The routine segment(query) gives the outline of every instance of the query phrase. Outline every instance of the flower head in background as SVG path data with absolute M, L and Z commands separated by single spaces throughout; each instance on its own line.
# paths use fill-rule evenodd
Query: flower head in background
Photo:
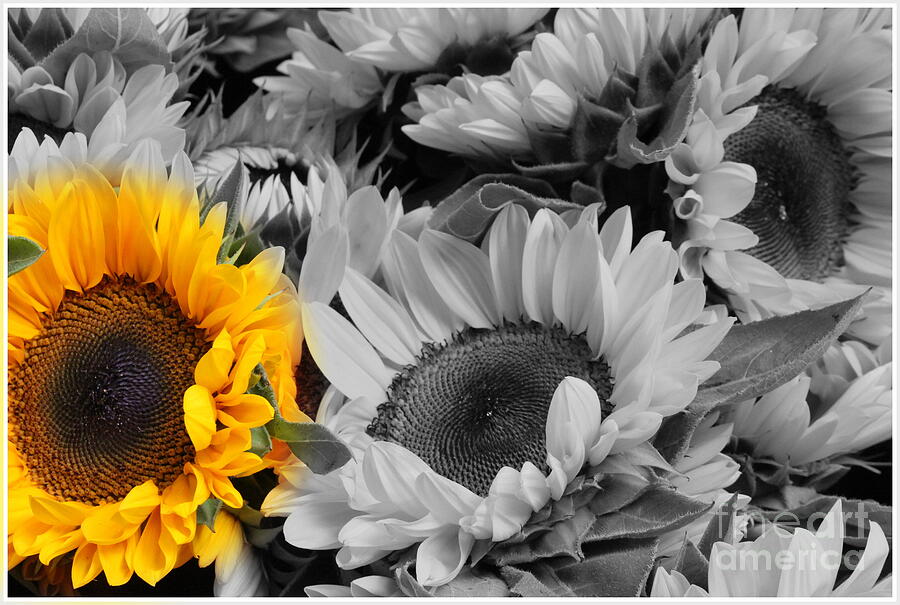
M 290 29 L 287 34 L 297 48 L 293 56 L 277 68 L 285 76 L 259 78 L 256 82 L 263 89 L 285 95 L 285 106 L 291 111 L 299 111 L 302 106 L 314 114 L 330 107 L 340 116 L 366 106 L 381 94 L 386 85 L 381 75 L 427 72 L 456 75 L 462 67 L 477 74 L 499 74 L 507 71 L 517 49 L 527 44 L 530 38 L 525 32 L 544 16 L 548 9 L 464 8 L 355 8 L 348 11 L 319 11 L 319 19 L 336 47 L 322 40 L 310 31 Z
M 190 8 L 188 19 L 192 30 L 203 31 L 208 47 L 205 51 L 207 63 L 206 68 L 215 71 L 214 60 L 220 60 L 235 70 L 242 73 L 251 72 L 270 62 L 289 56 L 295 48 L 285 33 L 288 27 L 302 29 L 311 28 L 313 32 L 320 36 L 325 33 L 316 16 L 317 10 L 301 8 L 247 8 L 229 7 L 225 8 Z
M 683 186 L 674 206 L 688 223 L 683 245 L 683 274 L 694 276 L 704 273 L 733 298 L 732 302 L 745 320 L 787 313 L 849 297 L 862 291 L 856 284 L 890 290 L 890 182 L 891 96 L 889 14 L 881 9 L 752 9 L 744 11 L 739 25 L 732 16 L 719 23 L 704 57 L 704 82 L 690 140 L 666 161 L 670 177 Z M 870 325 L 854 327 L 854 333 L 877 345 L 891 330 L 877 295 L 863 309 Z M 755 175 L 755 187 L 750 185 L 749 167 Z
M 374 66 L 386 73 L 403 72 L 434 72 L 449 73 L 463 65 L 471 72 L 484 75 L 506 73 L 513 58 L 513 50 L 523 44 L 516 39 L 528 30 L 549 11 L 544 8 L 356 8 L 349 11 L 322 12 L 319 17 L 335 44 L 351 58 Z
M 595 206 L 570 215 L 571 228 L 557 215 L 541 209 L 532 221 L 524 209 L 513 204 L 500 213 L 481 250 L 462 240 L 426 229 L 417 241 L 398 230 L 392 235 L 381 269 L 387 291 L 353 268 L 335 272 L 320 300 L 329 300 L 335 291 L 356 327 L 329 306 L 314 300 L 303 305 L 303 321 L 309 349 L 325 376 L 348 400 L 323 421 L 355 448 L 355 460 L 327 476 L 311 476 L 302 469 L 285 473 L 263 507 L 267 514 L 290 514 L 285 526 L 286 538 L 297 546 L 316 549 L 341 548 L 336 561 L 351 570 L 418 543 L 416 574 L 422 584 L 435 587 L 454 579 L 477 541 L 501 542 L 517 533 L 533 513 L 561 496 L 587 463 L 596 465 L 649 440 L 663 419 L 689 404 L 699 384 L 717 370 L 717 363 L 703 361 L 732 323 L 726 318 L 679 337 L 679 333 L 704 312 L 703 285 L 692 280 L 674 286 L 675 252 L 656 233 L 646 237 L 631 251 L 631 225 L 627 209 L 617 212 L 598 235 Z M 331 237 L 326 258 L 345 255 L 348 240 Z
M 841 500 L 837 500 L 815 532 L 799 527 L 792 534 L 774 525 L 753 542 L 728 543 L 719 541 L 713 545 L 708 568 L 708 590 L 691 584 L 682 573 L 658 568 L 654 577 L 650 596 L 655 597 L 839 597 L 843 598 L 889 596 L 891 591 L 891 577 L 878 581 L 884 564 L 889 554 L 889 544 L 881 527 L 876 523 L 870 522 L 865 549 L 850 575 L 835 586 L 843 555 L 844 527 Z
M 559 135 L 558 147 L 565 147 L 565 153 L 579 153 L 573 141 L 567 140 L 582 99 L 608 104 L 613 89 L 618 89 L 624 73 L 636 78 L 647 49 L 660 44 L 663 38 L 683 40 L 696 35 L 712 13 L 707 9 L 578 9 L 562 8 L 556 14 L 553 33 L 538 33 L 529 49 L 518 53 L 507 76 L 488 78 L 466 73 L 445 84 L 422 86 L 416 89 L 418 100 L 403 109 L 417 124 L 405 126 L 404 132 L 419 143 L 470 157 L 502 160 L 509 155 L 519 161 L 535 161 L 562 150 L 548 149 L 542 137 L 550 134 Z M 621 96 L 629 84 L 621 83 L 623 89 L 614 91 L 614 96 Z M 608 149 L 595 150 L 602 158 Z M 609 110 L 615 114 L 624 108 L 615 107 Z
M 283 184 L 288 185 L 291 173 L 303 176 L 317 157 L 331 155 L 335 146 L 335 122 L 325 117 L 313 120 L 304 115 L 287 115 L 279 98 L 257 91 L 228 116 L 224 115 L 221 95 L 210 95 L 185 119 L 185 129 L 188 135 L 187 153 L 194 164 L 197 184 L 211 191 L 239 159 L 249 171 L 248 184 L 264 181 L 273 176 L 279 177 Z
M 225 204 L 211 208 L 202 222 L 190 164 L 182 153 L 167 172 L 159 145 L 148 140 L 135 148 L 117 189 L 92 166 L 56 167 L 59 171 L 33 183 L 17 182 L 11 188 L 10 234 L 29 238 L 46 251 L 35 263 L 9 278 L 9 407 L 8 418 L 9 536 L 11 563 L 36 554 L 44 565 L 66 553 L 73 553 L 71 572 L 75 588 L 104 572 L 109 585 L 122 585 L 135 574 L 152 585 L 194 555 L 206 556 L 204 542 L 198 542 L 198 507 L 211 497 L 239 509 L 244 500 L 229 478 L 258 470 L 270 464 L 250 450 L 252 429 L 273 419 L 273 406 L 263 397 L 247 393 L 254 369 L 261 365 L 269 373 L 282 415 L 298 419 L 291 373 L 299 358 L 300 329 L 294 289 L 281 273 L 283 251 L 270 248 L 243 266 L 217 263 L 225 226 Z
M 891 437 L 892 362 L 880 363 L 863 344 L 852 342 L 833 345 L 821 360 L 811 367 L 808 374 L 797 377 L 753 402 L 736 403 L 724 414 L 732 425 L 738 453 L 751 456 L 755 469 L 763 470 L 767 464 L 773 471 L 786 465 L 794 483 L 814 483 L 823 489 L 838 479 L 848 469 L 840 463 L 855 463 L 852 459 L 845 460 L 841 455 L 858 453 Z
M 169 162 L 185 145 L 185 132 L 176 124 L 188 106 L 188 102 L 170 103 L 179 86 L 178 75 L 167 72 L 171 58 L 165 41 L 176 44 L 179 38 L 177 25 L 170 32 L 165 18 L 160 24 L 168 38 L 164 38 L 146 11 L 137 9 L 43 9 L 32 19 L 33 11 L 21 8 L 16 19 L 10 18 L 9 88 L 9 120 L 8 143 L 12 158 L 11 167 L 20 174 L 26 171 L 30 155 L 47 135 L 61 145 L 66 133 L 76 132 L 86 136 L 88 161 L 117 183 L 124 162 L 141 139 L 152 138 L 159 143 L 164 157 Z M 129 52 L 116 41 L 120 38 L 130 39 L 141 51 Z M 14 144 L 27 127 L 34 133 L 19 145 Z

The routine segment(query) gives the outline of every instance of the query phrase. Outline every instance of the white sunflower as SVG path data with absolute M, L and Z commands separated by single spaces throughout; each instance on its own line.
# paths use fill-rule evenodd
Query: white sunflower
M 676 212 L 687 221 L 687 233 L 682 244 L 683 274 L 694 276 L 704 273 L 727 293 L 744 321 L 793 312 L 856 295 L 872 285 L 876 291 L 862 311 L 866 320 L 851 327 L 852 334 L 878 344 L 891 331 L 883 309 L 891 288 L 891 67 L 890 14 L 882 9 L 748 9 L 744 11 L 739 24 L 732 16 L 719 23 L 704 57 L 705 82 L 694 124 L 711 123 L 666 162 L 669 175 L 675 184 Z M 755 192 L 722 179 L 697 190 L 709 173 L 722 167 L 751 166 L 756 175 Z M 705 166 L 696 156 L 711 157 Z M 709 197 L 711 191 L 726 204 Z
M 710 9 L 635 9 L 561 8 L 555 17 L 554 33 L 537 33 L 529 50 L 519 51 L 507 76 L 483 77 L 471 73 L 456 77 L 445 85 L 427 85 L 416 88 L 417 101 L 404 107 L 404 112 L 418 123 L 402 127 L 405 133 L 418 143 L 474 158 L 533 158 L 531 134 L 546 131 L 562 132 L 569 128 L 577 108 L 579 96 L 595 99 L 599 98 L 611 75 L 617 69 L 634 74 L 648 45 L 658 43 L 665 32 L 676 38 L 694 36 L 711 13 Z
M 291 57 L 278 65 L 277 69 L 281 76 L 263 76 L 255 79 L 253 83 L 265 91 L 282 96 L 285 108 L 292 113 L 304 112 L 310 117 L 315 118 L 331 113 L 341 117 L 365 107 L 384 89 L 378 71 L 373 66 L 351 59 L 339 49 L 318 37 L 312 32 L 296 28 L 287 28 L 287 37 L 295 47 Z
M 682 547 L 685 537 L 695 544 L 699 543 L 705 530 L 720 508 L 726 504 L 733 494 L 725 490 L 740 477 L 740 466 L 722 451 L 732 438 L 732 423 L 718 423 L 720 414 L 716 410 L 706 416 L 693 434 L 685 455 L 673 466 L 679 474 L 669 480 L 680 493 L 713 505 L 711 509 L 683 528 L 663 534 L 657 549 L 657 556 L 665 558 L 661 564 L 668 565 L 674 562 L 674 557 Z M 742 538 L 748 519 L 745 510 L 751 499 L 747 496 L 738 493 L 735 505 L 738 521 L 734 527 L 735 539 Z
M 843 555 L 844 522 L 841 500 L 837 500 L 815 532 L 799 527 L 792 534 L 774 525 L 753 542 L 728 543 L 719 541 L 713 545 L 708 568 L 708 590 L 691 584 L 681 572 L 658 568 L 655 574 L 650 597 L 840 597 L 844 598 L 891 596 L 891 576 L 878 580 L 890 550 L 889 543 L 880 525 L 871 521 L 865 548 L 846 580 L 835 586 Z
M 369 564 L 393 551 L 417 545 L 417 581 L 428 587 L 448 583 L 459 572 L 477 541 L 503 541 L 521 529 L 533 512 L 559 497 L 587 463 L 594 465 L 649 440 L 665 417 L 683 409 L 695 396 L 698 385 L 716 371 L 719 364 L 704 360 L 726 333 L 733 319 L 723 318 L 683 335 L 684 329 L 705 317 L 703 285 L 695 279 L 674 284 L 678 256 L 658 231 L 646 236 L 632 249 L 631 220 L 627 207 L 613 214 L 598 235 L 595 206 L 563 217 L 541 209 L 531 221 L 523 208 L 513 204 L 501 211 L 480 248 L 445 234 L 425 229 L 417 240 L 397 230 L 392 234 L 380 268 L 386 291 L 351 266 L 342 272 L 328 268 L 328 288 L 321 287 L 319 301 L 328 301 L 335 290 L 353 323 L 323 302 L 306 300 L 302 313 L 307 344 L 320 369 L 347 401 L 319 418 L 352 445 L 354 460 L 326 476 L 313 476 L 304 468 L 289 469 L 263 505 L 267 514 L 288 515 L 284 535 L 293 545 L 314 549 L 340 548 L 336 562 L 347 569 Z
M 746 447 L 755 460 L 765 459 L 774 463 L 788 463 L 792 466 L 799 467 L 842 455 L 860 451 L 891 438 L 893 362 L 880 363 L 865 346 L 857 342 L 848 342 L 832 346 L 823 358 L 806 373 L 797 377 L 758 399 L 734 405 L 725 416 L 733 425 L 734 436 L 746 443 Z
M 296 111 L 305 106 L 315 114 L 331 107 L 340 115 L 362 108 L 376 98 L 386 86 L 381 75 L 421 72 L 458 73 L 460 64 L 477 73 L 503 73 L 507 71 L 515 49 L 525 43 L 524 33 L 547 13 L 547 8 L 354 8 L 347 11 L 319 11 L 319 19 L 336 47 L 323 41 L 310 32 L 290 28 L 287 34 L 297 49 L 291 58 L 277 67 L 284 76 L 262 77 L 255 81 L 263 89 L 285 95 L 288 109 Z
M 370 598 L 375 597 L 400 597 L 405 596 L 394 577 L 371 575 L 355 579 L 348 585 L 330 585 L 326 584 L 307 586 L 304 590 L 308 597 L 337 597 L 341 598 L 352 597 Z
M 374 66 L 387 73 L 429 71 L 443 63 L 466 62 L 466 56 L 482 44 L 482 54 L 498 54 L 503 47 L 509 53 L 504 43 L 529 29 L 548 12 L 547 8 L 430 8 L 355 8 L 348 11 L 320 12 L 319 17 L 335 44 L 351 58 Z
M 73 53 L 69 56 L 58 56 L 37 45 L 27 31 L 59 32 L 60 40 L 85 26 L 97 27 L 89 9 L 15 9 L 17 18 L 11 12 L 11 37 L 15 46 L 8 59 L 9 75 L 8 98 L 10 143 L 30 128 L 31 134 L 11 151 L 10 167 L 17 177 L 28 178 L 30 155 L 47 135 L 60 144 L 67 133 L 81 133 L 86 137 L 88 161 L 116 183 L 125 162 L 141 139 L 154 139 L 160 144 L 164 158 L 169 162 L 185 145 L 185 132 L 177 123 L 190 103 L 186 102 L 171 103 L 179 85 L 178 75 L 166 72 L 165 64 L 170 58 L 165 42 L 178 43 L 183 22 L 137 9 L 125 9 L 124 21 L 137 28 L 136 21 L 145 20 L 159 47 L 156 55 L 149 53 L 124 65 L 116 53 L 107 51 Z M 60 147 L 64 152 L 74 148 L 70 145 Z M 73 162 L 81 162 L 81 157 L 69 157 Z M 152 30 L 156 26 L 162 27 L 162 33 Z

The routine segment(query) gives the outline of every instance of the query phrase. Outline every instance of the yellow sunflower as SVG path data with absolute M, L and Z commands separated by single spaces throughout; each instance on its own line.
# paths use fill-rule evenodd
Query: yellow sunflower
M 35 554 L 44 565 L 62 555 L 71 556 L 72 581 L 76 589 L 104 572 L 109 585 L 122 585 L 135 574 L 152 585 L 194 555 L 204 558 L 210 540 L 199 539 L 197 508 L 209 498 L 219 498 L 226 507 L 241 508 L 243 499 L 229 478 L 249 474 L 287 457 L 284 444 L 263 459 L 251 451 L 251 429 L 266 424 L 274 415 L 267 399 L 247 392 L 255 368 L 261 363 L 271 379 L 282 415 L 290 420 L 309 420 L 296 408 L 293 369 L 299 361 L 301 334 L 295 289 L 282 274 L 283 250 L 268 248 L 244 266 L 216 262 L 226 223 L 226 205 L 215 205 L 202 221 L 189 160 L 180 154 L 167 174 L 158 144 L 146 141 L 129 160 L 117 189 L 92 166 L 68 166 L 29 183 L 15 182 L 10 189 L 9 234 L 28 237 L 47 251 L 36 263 L 9 278 L 8 545 L 10 567 Z

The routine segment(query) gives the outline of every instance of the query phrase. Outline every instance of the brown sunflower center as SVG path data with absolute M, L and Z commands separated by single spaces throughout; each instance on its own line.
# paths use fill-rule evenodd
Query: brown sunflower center
M 172 483 L 195 454 L 183 420 L 183 394 L 193 383 L 193 369 L 209 347 L 202 332 L 183 316 L 177 304 L 168 294 L 152 285 L 138 284 L 128 278 L 108 278 L 84 293 L 67 293 L 57 311 L 47 317 L 38 335 L 25 344 L 25 360 L 9 372 L 9 431 L 32 479 L 47 492 L 63 499 L 97 504 L 122 499 L 132 488 L 152 478 L 160 489 Z
M 466 329 L 444 344 L 425 347 L 414 366 L 408 367 L 396 376 L 388 391 L 388 401 L 379 406 L 378 415 L 368 429 L 369 434 L 378 439 L 397 443 L 419 456 L 437 472 L 481 495 L 486 495 L 497 472 L 506 465 L 519 470 L 526 460 L 546 471 L 545 433 L 548 411 L 554 393 L 561 381 L 568 376 L 582 378 L 593 386 L 603 402 L 608 401 L 612 388 L 609 366 L 602 360 L 594 360 L 589 346 L 582 337 L 569 335 L 559 329 L 530 324 L 506 326 L 491 330 Z
M 725 160 L 747 163 L 756 169 L 758 178 L 754 197 L 750 204 L 731 220 L 750 228 L 759 238 L 759 244 L 746 252 L 774 266 L 784 277 L 820 281 L 843 262 L 842 243 L 847 231 L 848 195 L 854 183 L 854 171 L 840 138 L 828 121 L 825 108 L 808 101 L 793 89 L 769 87 L 749 103 L 758 105 L 758 113 L 748 126 L 725 140 Z

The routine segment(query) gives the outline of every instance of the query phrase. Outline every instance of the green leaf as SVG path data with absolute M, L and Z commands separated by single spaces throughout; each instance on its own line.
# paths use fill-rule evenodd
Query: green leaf
M 451 582 L 433 589 L 432 596 L 440 598 L 471 597 L 485 598 L 490 597 L 504 597 L 509 596 L 509 591 L 505 582 L 495 574 L 488 571 L 475 568 L 464 567 L 460 572 Z
M 608 514 L 621 509 L 638 499 L 650 486 L 649 482 L 643 478 L 628 474 L 607 474 L 598 482 L 599 493 L 592 498 L 588 505 L 592 513 L 598 516 Z
M 652 568 L 657 546 L 657 539 L 645 540 L 622 540 L 599 543 L 585 547 L 585 559 L 581 561 L 557 557 L 519 566 L 504 566 L 499 571 L 514 595 L 526 597 L 633 597 L 640 595 Z
M 53 78 L 54 82 L 61 85 L 64 81 L 68 68 L 79 54 L 84 53 L 94 55 L 102 51 L 109 51 L 123 66 L 129 75 L 141 67 L 152 64 L 158 64 L 167 68 L 171 66 L 170 56 L 165 44 L 153 23 L 144 9 L 136 8 L 119 9 L 111 8 L 93 8 L 73 36 L 52 51 L 40 64 Z
M 734 544 L 734 529 L 736 518 L 735 514 L 738 494 L 734 494 L 731 498 L 716 511 L 706 528 L 702 536 L 698 546 L 699 551 L 708 559 L 711 553 L 713 544 L 717 542 L 726 542 L 730 544 Z
M 351 459 L 351 453 L 345 444 L 328 429 L 324 426 L 313 422 L 299 423 L 289 422 L 279 417 L 272 420 L 266 426 L 271 436 L 285 442 L 296 457 L 305 463 L 315 474 L 326 474 L 341 467 Z
M 37 243 L 25 237 L 19 236 L 7 236 L 7 251 L 8 255 L 7 266 L 7 271 L 9 277 L 23 270 L 36 262 L 45 252 Z
M 265 425 L 268 435 L 286 443 L 294 455 L 302 461 L 316 474 L 326 474 L 346 464 L 351 459 L 351 453 L 343 442 L 324 426 L 313 422 L 297 423 L 285 420 L 280 414 L 274 392 L 262 366 L 257 364 L 252 379 L 257 381 L 248 389 L 248 393 L 262 396 L 272 405 L 275 417 Z
M 266 427 L 263 426 L 259 427 L 253 427 L 250 429 L 251 439 L 251 446 L 247 451 L 256 455 L 262 457 L 271 451 L 272 447 L 272 442 Z
M 53 50 L 63 43 L 68 36 L 72 35 L 71 26 L 60 8 L 44 8 L 40 13 L 37 19 L 30 29 L 22 42 L 29 50 L 31 55 L 38 61 L 42 60 Z
M 228 256 L 231 248 L 232 238 L 238 226 L 243 204 L 242 195 L 246 170 L 239 158 L 232 167 L 226 177 L 221 181 L 211 197 L 210 203 L 212 208 L 219 203 L 226 203 L 227 207 L 225 224 L 223 234 L 223 242 L 218 253 L 217 262 L 222 264 Z
M 211 497 L 198 506 L 197 511 L 197 523 L 200 525 L 206 525 L 215 534 L 215 528 L 214 530 L 215 521 L 223 505 L 222 501 L 215 497 Z
M 707 511 L 711 505 L 685 496 L 668 487 L 656 485 L 644 491 L 638 499 L 616 511 L 597 517 L 584 540 L 589 542 L 627 538 L 650 538 L 686 525 Z
M 506 206 L 514 203 L 523 206 L 533 216 L 540 208 L 547 208 L 559 212 L 574 208 L 580 209 L 580 206 L 552 197 L 555 193 L 550 185 L 542 181 L 512 174 L 489 174 L 476 177 L 439 203 L 427 224 L 429 228 L 439 230 L 473 243 L 478 243 L 487 231 L 496 215 Z
M 865 294 L 860 296 L 816 310 L 810 310 L 733 327 L 708 359 L 721 363 L 720 370 L 702 385 L 695 399 L 685 411 L 665 419 L 653 443 L 668 461 L 677 462 L 687 449 L 694 431 L 707 413 L 718 406 L 754 399 L 789 381 L 818 359 L 847 327 L 857 314 Z

